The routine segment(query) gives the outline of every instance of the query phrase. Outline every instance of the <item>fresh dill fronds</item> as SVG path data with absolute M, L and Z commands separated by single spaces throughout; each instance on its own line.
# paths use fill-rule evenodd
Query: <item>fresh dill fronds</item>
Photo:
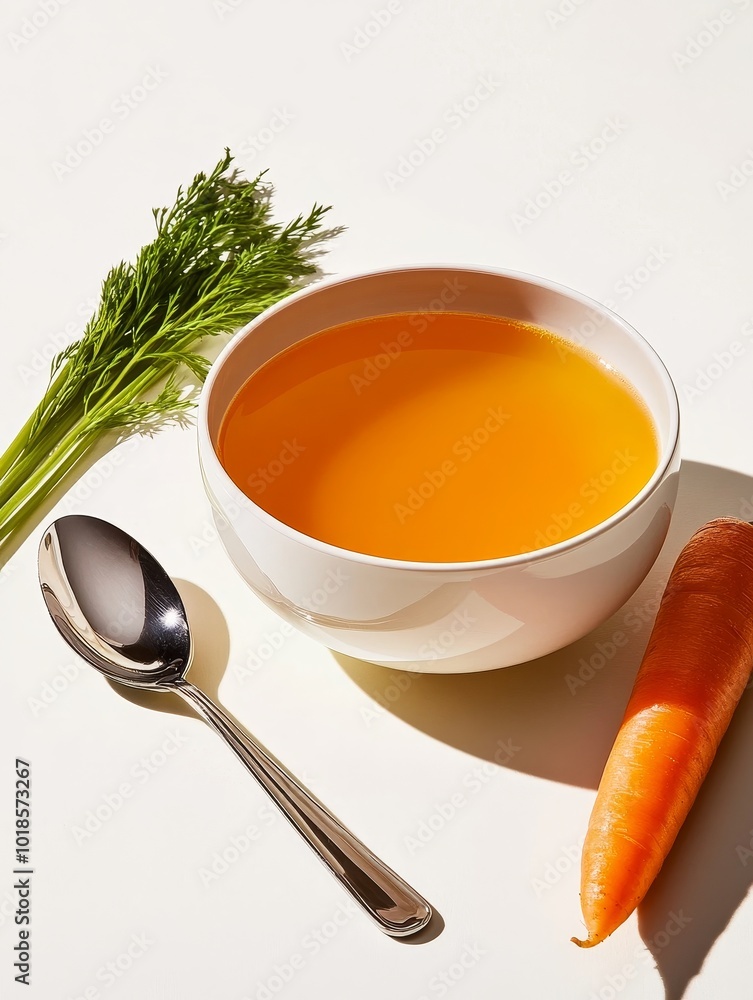
M 204 338 L 231 332 L 297 288 L 304 277 L 315 273 L 320 245 L 337 232 L 321 228 L 327 208 L 317 205 L 285 226 L 271 222 L 270 188 L 260 175 L 250 181 L 231 168 L 232 158 L 228 149 L 210 175 L 199 173 L 185 190 L 180 189 L 172 207 L 153 210 L 157 232 L 153 241 L 141 249 L 134 263 L 119 262 L 104 278 L 99 305 L 78 341 L 68 346 L 53 360 L 50 380 L 42 400 L 0 459 L 0 549 L 13 538 L 14 532 L 37 512 L 48 496 L 78 469 L 105 433 L 135 433 L 154 429 L 182 417 L 195 401 L 180 388 L 180 373 L 189 373 L 201 383 L 210 364 L 196 349 Z

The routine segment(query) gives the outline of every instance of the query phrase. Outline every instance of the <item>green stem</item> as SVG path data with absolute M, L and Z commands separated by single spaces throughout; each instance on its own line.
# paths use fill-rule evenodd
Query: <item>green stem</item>
M 0 522 L 0 555 L 2 555 L 2 546 L 21 525 L 38 510 L 47 498 L 93 447 L 96 439 L 92 436 L 82 441 L 64 457 L 59 459 L 58 464 L 45 481 L 37 486 L 34 493 L 24 504 L 20 505 L 10 517 L 3 516 Z
M 77 440 L 83 440 L 87 450 L 100 434 L 104 432 L 103 428 L 92 433 L 90 429 L 94 421 L 105 419 L 109 413 L 116 413 L 121 406 L 137 398 L 148 388 L 168 375 L 171 367 L 169 362 L 160 367 L 148 370 L 131 382 L 116 396 L 108 401 L 98 402 L 97 406 L 79 419 L 23 484 L 0 508 L 0 536 L 5 534 L 7 521 L 39 490 L 43 487 L 47 478 L 53 474 L 68 451 L 76 445 Z
M 142 360 L 140 351 L 125 367 L 123 371 L 107 388 L 92 407 L 82 416 L 77 419 L 73 417 L 66 422 L 55 425 L 54 434 L 58 440 L 50 444 L 45 435 L 20 461 L 15 463 L 6 476 L 0 478 L 0 526 L 2 526 L 9 510 L 14 510 L 34 489 L 36 484 L 43 481 L 47 469 L 54 468 L 57 455 L 68 447 L 71 439 L 86 429 L 94 417 L 98 417 L 112 405 L 117 405 L 135 398 L 146 389 L 166 376 L 170 367 L 169 363 L 146 371 L 118 392 L 118 387 L 127 373 Z
M 49 383 L 43 400 L 36 408 L 13 440 L 0 457 L 0 482 L 4 482 L 6 476 L 18 459 L 23 453 L 28 444 L 30 434 L 45 408 L 47 399 L 56 393 L 66 378 L 65 364 L 53 381 Z
M 86 433 L 85 420 L 79 420 L 72 429 L 49 454 L 46 459 L 36 470 L 33 475 L 28 476 L 24 482 L 0 508 L 0 532 L 5 533 L 7 521 L 36 491 L 42 487 L 49 475 L 53 473 L 62 459 L 69 450 L 75 447 L 77 440 L 87 441 L 89 437 Z
M 11 500 L 14 495 L 40 467 L 48 457 L 59 445 L 61 437 L 67 435 L 73 425 L 77 422 L 75 416 L 71 415 L 65 420 L 61 417 L 57 419 L 52 429 L 48 428 L 34 441 L 33 435 L 29 438 L 23 451 L 9 470 L 0 480 L 0 509 Z

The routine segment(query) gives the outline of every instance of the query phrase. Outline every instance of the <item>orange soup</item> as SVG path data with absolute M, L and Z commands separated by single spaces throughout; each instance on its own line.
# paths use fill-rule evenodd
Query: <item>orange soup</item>
M 249 377 L 228 408 L 219 433 L 218 455 L 229 476 L 248 497 L 276 518 L 303 533 L 342 548 L 388 558 L 434 562 L 484 560 L 531 551 L 579 534 L 617 512 L 643 488 L 657 467 L 657 435 L 647 408 L 631 385 L 594 354 L 534 325 L 495 317 L 448 312 L 383 315 L 353 322 L 319 332 L 275 356 Z

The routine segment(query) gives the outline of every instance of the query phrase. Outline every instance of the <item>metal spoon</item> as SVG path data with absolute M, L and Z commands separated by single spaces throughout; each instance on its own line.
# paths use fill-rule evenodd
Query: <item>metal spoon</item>
M 323 861 L 384 932 L 393 936 L 406 936 L 423 929 L 433 915 L 429 904 L 357 839 L 282 766 L 249 735 L 241 730 L 201 691 L 185 679 L 192 655 L 191 635 L 183 603 L 171 579 L 154 557 L 129 535 L 108 522 L 90 516 L 72 515 L 58 519 L 46 530 L 39 548 L 39 579 L 46 605 L 59 632 L 77 653 L 112 680 L 143 689 L 178 692 L 227 743 Z

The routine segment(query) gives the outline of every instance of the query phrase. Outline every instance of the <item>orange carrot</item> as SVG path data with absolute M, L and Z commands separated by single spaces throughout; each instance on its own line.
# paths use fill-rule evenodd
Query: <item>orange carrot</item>
M 718 518 L 700 527 L 682 551 L 670 576 L 622 722 L 602 776 L 583 847 L 581 878 L 581 905 L 587 930 L 586 940 L 571 939 L 582 947 L 591 947 L 608 937 L 638 906 L 659 871 L 691 807 L 749 679 L 753 662 L 753 525 L 733 518 Z

